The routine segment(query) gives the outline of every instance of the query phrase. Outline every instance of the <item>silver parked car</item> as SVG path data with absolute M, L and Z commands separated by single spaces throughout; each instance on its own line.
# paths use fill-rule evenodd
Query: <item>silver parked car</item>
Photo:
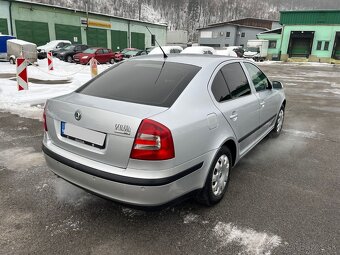
M 275 136 L 279 134 L 282 128 L 286 98 L 280 82 L 271 82 L 255 64 L 245 59 L 206 55 L 191 55 L 179 54 L 163 59 L 162 55 L 145 56 L 125 61 L 114 66 L 87 83 L 71 94 L 48 100 L 44 112 L 44 121 L 45 131 L 43 143 L 43 149 L 47 163 L 55 174 L 76 185 L 101 196 L 132 205 L 149 206 L 159 206 L 189 194 L 195 194 L 198 200 L 208 205 L 213 205 L 221 200 L 227 188 L 231 169 L 237 162 L 269 133 Z

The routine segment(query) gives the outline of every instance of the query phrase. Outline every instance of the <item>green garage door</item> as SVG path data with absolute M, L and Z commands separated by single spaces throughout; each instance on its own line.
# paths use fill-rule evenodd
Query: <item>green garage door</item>
M 15 22 L 16 28 L 17 38 L 20 39 L 37 44 L 37 46 L 40 46 L 45 44 L 50 41 L 48 25 L 47 23 L 30 21 L 26 21 L 16 20 Z
M 144 33 L 140 33 L 132 32 L 131 35 L 131 47 L 141 49 L 145 49 L 145 35 Z
M 107 30 L 104 29 L 88 28 L 86 32 L 87 32 L 87 44 L 92 47 L 107 47 Z
M 81 36 L 81 28 L 77 26 L 65 25 L 59 24 L 55 24 L 56 39 L 59 40 L 68 40 L 72 42 L 73 43 L 77 43 L 81 44 L 82 43 Z
M 122 49 L 127 48 L 127 32 L 125 31 L 120 31 L 112 30 L 111 33 L 111 46 L 113 51 L 122 50 Z M 118 48 L 119 46 L 119 50 Z
M 8 35 L 8 28 L 7 19 L 0 19 L 0 33 L 7 35 Z

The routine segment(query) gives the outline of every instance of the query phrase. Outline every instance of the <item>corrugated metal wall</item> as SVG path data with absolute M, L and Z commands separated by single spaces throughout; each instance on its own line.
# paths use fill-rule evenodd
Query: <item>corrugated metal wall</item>
M 55 24 L 55 28 L 56 38 L 58 40 L 68 40 L 72 42 L 73 43 L 77 43 L 81 44 L 82 43 L 81 34 L 81 29 L 79 26 L 65 25 L 59 24 Z
M 127 33 L 128 32 L 124 31 L 111 30 L 111 47 L 113 51 L 117 51 L 119 49 L 117 48 L 118 46 L 120 51 L 128 46 L 127 39 Z
M 15 22 L 17 38 L 20 39 L 37 44 L 37 46 L 40 46 L 45 44 L 50 41 L 48 23 L 32 21 L 28 21 L 16 20 Z
M 131 35 L 131 47 L 139 49 L 144 49 L 145 47 L 145 34 L 143 33 L 132 32 Z
M 284 25 L 308 25 L 325 24 L 329 25 L 330 24 L 340 24 L 340 10 L 336 11 L 324 11 L 320 10 L 322 11 L 296 11 L 288 12 L 290 11 L 285 12 L 285 11 L 281 12 L 280 19 L 280 23 Z
M 7 19 L 0 19 L 0 33 L 4 34 L 8 34 L 8 28 Z
M 107 48 L 107 30 L 104 29 L 90 28 L 91 27 L 87 28 L 87 44 L 92 47 L 102 47 Z

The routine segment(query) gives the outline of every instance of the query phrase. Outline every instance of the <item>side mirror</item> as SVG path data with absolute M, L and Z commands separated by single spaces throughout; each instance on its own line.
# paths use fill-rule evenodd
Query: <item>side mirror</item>
M 281 82 L 277 81 L 273 81 L 272 84 L 273 89 L 278 89 L 276 90 L 283 89 L 283 86 Z

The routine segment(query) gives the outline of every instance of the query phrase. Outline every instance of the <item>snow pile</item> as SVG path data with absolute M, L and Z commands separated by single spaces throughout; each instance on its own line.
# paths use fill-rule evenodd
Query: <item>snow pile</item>
M 86 82 L 91 79 L 90 68 L 89 66 L 78 65 L 71 63 L 67 63 L 54 58 L 54 71 L 48 71 L 47 64 L 47 59 L 42 60 L 38 60 L 38 66 L 31 65 L 27 67 L 29 85 L 29 89 L 25 91 L 18 91 L 16 79 L 16 66 L 12 65 L 7 62 L 0 62 L 0 111 L 8 111 L 21 116 L 30 118 L 41 119 L 43 107 L 47 99 L 63 95 L 72 92 Z M 109 65 L 98 65 L 99 73 L 111 66 Z
M 257 232 L 252 229 L 242 229 L 230 223 L 227 224 L 222 222 L 218 222 L 213 230 L 216 237 L 219 239 L 221 246 L 227 246 L 231 243 L 242 246 L 242 251 L 238 254 L 266 255 L 270 255 L 272 250 L 281 244 L 281 238 L 278 236 L 269 234 L 262 232 Z

